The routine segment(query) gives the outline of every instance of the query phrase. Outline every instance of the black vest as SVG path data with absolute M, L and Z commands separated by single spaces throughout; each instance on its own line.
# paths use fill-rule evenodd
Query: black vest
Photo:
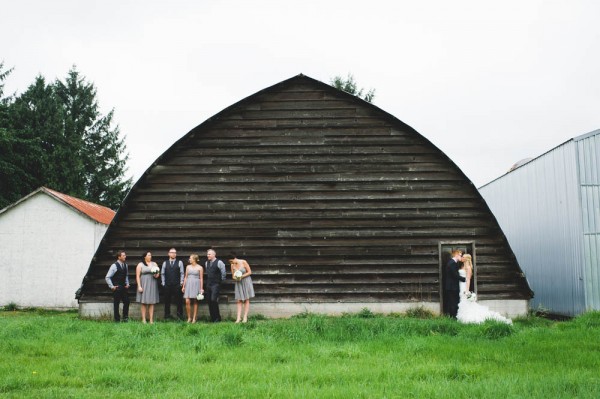
M 163 266 L 165 269 L 165 285 L 173 286 L 173 285 L 177 286 L 180 285 L 181 279 L 181 273 L 179 265 L 180 260 L 176 259 L 174 260 L 174 264 L 175 265 L 171 266 L 171 259 L 169 259 L 164 262 Z
M 113 285 L 115 286 L 119 286 L 124 287 L 125 285 L 127 273 L 127 264 L 123 263 L 124 271 L 119 264 L 119 262 L 115 262 L 115 263 L 117 270 L 111 279 Z
M 211 262 L 207 260 L 205 266 L 206 279 L 209 281 L 217 282 L 221 282 L 221 272 L 218 266 L 219 259 L 215 258 L 212 262 L 211 266 Z

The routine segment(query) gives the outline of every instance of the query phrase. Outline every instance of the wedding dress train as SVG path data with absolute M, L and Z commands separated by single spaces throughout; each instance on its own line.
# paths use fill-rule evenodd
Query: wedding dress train
M 457 316 L 457 320 L 462 323 L 473 323 L 477 324 L 485 322 L 487 320 L 494 320 L 508 324 L 512 324 L 512 320 L 508 319 L 497 312 L 491 311 L 488 307 L 481 305 L 474 301 L 469 300 L 466 295 L 466 282 L 459 282 L 460 299 Z M 463 268 L 459 270 L 459 275 L 466 278 L 466 272 Z

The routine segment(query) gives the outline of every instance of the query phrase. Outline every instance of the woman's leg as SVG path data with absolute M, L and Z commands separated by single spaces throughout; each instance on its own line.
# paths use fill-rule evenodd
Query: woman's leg
M 242 301 L 240 300 L 238 300 L 236 306 L 237 304 L 237 314 L 236 323 L 238 323 L 241 321 L 242 305 Z
M 248 298 L 244 303 L 244 313 L 243 322 L 246 323 L 247 321 L 250 305 L 250 301 Z
M 197 318 L 198 308 L 198 300 L 193 300 L 194 304 L 193 305 L 193 316 L 192 323 L 195 323 Z
M 146 323 L 146 304 L 142 303 L 141 306 L 141 312 L 142 322 L 145 323 Z
M 154 323 L 153 319 L 154 313 L 154 304 L 149 304 L 148 306 L 149 314 L 149 318 L 150 324 L 152 324 Z
M 187 321 L 190 322 L 191 322 L 191 315 L 190 302 L 190 298 L 186 298 L 185 301 L 186 305 Z

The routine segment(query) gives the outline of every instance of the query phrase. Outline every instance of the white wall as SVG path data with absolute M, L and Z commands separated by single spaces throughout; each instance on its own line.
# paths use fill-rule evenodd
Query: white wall
M 351 303 L 304 303 L 282 302 L 267 302 L 251 301 L 250 315 L 260 314 L 267 317 L 274 318 L 288 317 L 305 312 L 332 315 L 341 315 L 345 313 L 356 313 L 366 308 L 375 313 L 404 313 L 411 309 L 422 307 L 429 310 L 435 314 L 440 314 L 440 302 L 405 302 Z M 526 316 L 529 308 L 529 300 L 484 300 L 479 303 L 510 318 Z M 80 302 L 79 313 L 81 317 L 92 318 L 104 318 L 112 321 L 113 307 L 113 302 Z M 236 304 L 230 303 L 219 303 L 220 312 L 223 318 L 234 319 L 236 312 Z M 140 312 L 139 303 L 132 302 L 129 311 L 130 320 L 140 320 Z M 198 317 L 208 316 L 208 309 L 206 303 L 202 302 L 199 308 Z M 155 307 L 155 319 L 162 319 L 164 306 L 161 304 Z M 176 307 L 172 306 L 172 315 Z
M 23 307 L 31 306 L 50 308 L 76 308 L 75 292 L 79 288 L 94 253 L 107 228 L 41 191 L 0 215 L 0 251 L 2 258 L 0 265 L 0 305 L 14 303 Z

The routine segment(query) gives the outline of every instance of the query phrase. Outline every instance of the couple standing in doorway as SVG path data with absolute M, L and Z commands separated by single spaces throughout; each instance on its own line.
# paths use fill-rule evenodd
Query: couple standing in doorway
M 482 323 L 488 320 L 493 320 L 509 324 L 513 323 L 510 319 L 476 302 L 477 297 L 476 294 L 470 291 L 471 287 L 470 283 L 473 272 L 473 265 L 471 255 L 465 254 L 460 250 L 453 250 L 451 254 L 452 258 L 448 262 L 446 266 L 446 272 L 445 287 L 447 310 L 448 315 L 462 323 Z
M 446 307 L 448 315 L 453 318 L 457 318 L 458 309 L 460 298 L 460 282 L 466 282 L 466 278 L 459 274 L 460 264 L 458 263 L 462 261 L 463 254 L 461 250 L 453 250 L 451 254 L 451 258 L 446 265 L 445 287 L 444 288 L 446 295 Z

